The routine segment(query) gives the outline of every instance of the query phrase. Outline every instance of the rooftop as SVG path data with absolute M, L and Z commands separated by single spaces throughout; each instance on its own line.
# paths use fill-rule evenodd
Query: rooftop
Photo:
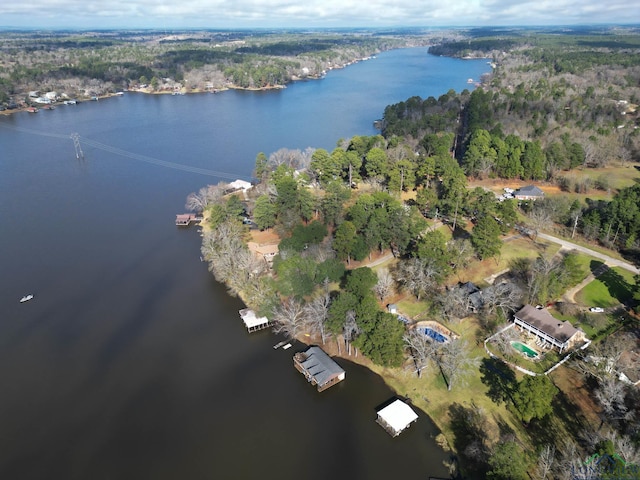
M 544 192 L 538 187 L 534 185 L 529 185 L 520 188 L 514 192 L 514 196 L 543 196 Z
M 327 354 L 319 347 L 315 346 L 312 346 L 303 353 L 306 357 L 305 359 L 299 362 L 308 374 L 310 374 L 318 385 L 321 386 L 328 382 L 339 375 L 344 374 L 344 370 Z
M 562 321 L 555 318 L 545 309 L 538 309 L 530 305 L 525 305 L 521 310 L 515 313 L 515 317 L 545 333 L 563 344 L 576 334 L 579 331 L 567 321 Z
M 398 399 L 389 404 L 389 405 L 378 411 L 378 415 L 394 432 L 398 433 L 403 430 L 413 422 L 417 420 L 418 416 L 410 406 Z

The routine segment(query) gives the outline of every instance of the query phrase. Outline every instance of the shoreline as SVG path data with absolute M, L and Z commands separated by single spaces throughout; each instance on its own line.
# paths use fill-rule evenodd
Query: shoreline
M 128 88 L 118 92 L 101 94 L 93 97 L 83 96 L 76 99 L 78 103 L 100 100 L 120 96 L 125 92 L 142 93 L 152 95 L 179 95 L 202 94 L 209 93 L 216 94 L 231 90 L 259 92 L 261 91 L 282 90 L 287 88 L 288 84 L 300 81 L 313 80 L 320 80 L 324 78 L 326 74 L 323 70 L 322 74 L 309 75 L 304 77 L 294 76 L 284 84 L 271 85 L 263 87 L 243 87 L 233 84 L 228 84 L 220 87 L 212 88 L 190 88 L 182 87 L 178 89 L 165 89 L 157 91 L 152 90 L 148 86 L 143 88 Z M 31 108 L 35 108 L 37 111 L 42 110 L 53 109 L 64 105 L 64 101 L 57 101 L 50 104 L 22 105 L 18 108 L 0 110 L 0 115 L 4 115 L 8 116 L 20 112 L 27 112 Z M 374 58 L 381 52 L 376 52 L 369 56 L 355 59 L 344 64 L 329 68 L 329 71 L 343 69 L 355 64 Z
M 453 446 L 453 439 L 447 436 L 445 425 L 438 421 L 438 417 L 432 413 L 428 407 L 428 400 L 422 396 L 413 397 L 408 393 L 409 385 L 403 385 L 401 378 L 404 372 L 402 366 L 395 368 L 379 366 L 375 364 L 368 358 L 359 352 L 355 355 L 348 355 L 345 346 L 339 351 L 338 342 L 345 343 L 342 338 L 331 337 L 326 343 L 322 343 L 322 338 L 318 334 L 311 335 L 303 333 L 292 339 L 306 346 L 318 345 L 331 357 L 345 360 L 365 368 L 381 378 L 384 383 L 397 397 L 402 398 L 413 407 L 418 409 L 427 416 L 436 429 L 433 439 L 443 452 L 455 454 L 455 462 L 458 466 L 456 470 L 460 470 L 458 453 Z M 244 297 L 243 292 L 238 292 L 237 296 L 247 308 L 251 308 Z M 369 261 L 359 266 L 369 266 Z

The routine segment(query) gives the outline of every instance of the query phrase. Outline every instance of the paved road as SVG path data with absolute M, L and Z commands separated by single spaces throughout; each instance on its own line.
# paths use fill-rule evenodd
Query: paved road
M 576 250 L 602 260 L 607 265 L 611 267 L 620 267 L 630 271 L 635 274 L 639 274 L 640 270 L 633 265 L 625 261 L 617 259 L 571 242 L 543 233 L 538 233 L 538 237 L 554 243 L 560 244 L 563 249 Z

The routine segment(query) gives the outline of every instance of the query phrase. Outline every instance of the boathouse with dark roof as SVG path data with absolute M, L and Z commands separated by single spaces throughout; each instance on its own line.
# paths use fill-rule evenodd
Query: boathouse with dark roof
M 297 370 L 302 373 L 305 377 L 312 385 L 316 385 L 319 392 L 323 391 L 345 379 L 345 371 L 327 354 L 320 348 L 316 346 L 311 346 L 306 351 L 296 353 L 293 358 L 294 365 Z

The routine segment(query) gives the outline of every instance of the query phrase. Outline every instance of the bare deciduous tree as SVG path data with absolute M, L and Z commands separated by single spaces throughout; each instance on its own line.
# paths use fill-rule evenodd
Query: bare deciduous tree
M 291 149 L 281 148 L 269 156 L 267 166 L 268 170 L 275 170 L 280 165 L 285 165 L 296 170 L 307 168 L 309 166 L 312 153 L 313 153 L 313 149 L 308 149 L 303 152 L 297 149 L 293 150 Z
M 283 301 L 275 310 L 273 314 L 273 318 L 276 323 L 273 329 L 274 333 L 278 334 L 282 334 L 291 339 L 295 338 L 305 330 L 306 326 L 306 320 L 303 303 L 291 298 Z
M 325 344 L 327 336 L 326 328 L 326 324 L 328 317 L 329 308 L 331 301 L 328 289 L 326 287 L 321 294 L 315 297 L 309 302 L 305 304 L 305 313 L 309 327 L 314 331 L 320 334 L 322 343 Z
M 353 310 L 349 310 L 346 314 L 345 322 L 343 329 L 343 333 L 346 344 L 347 350 L 349 357 L 351 354 L 351 344 L 357 337 L 360 333 L 360 329 L 356 321 L 356 314 Z M 356 351 L 356 357 L 357 355 L 357 348 Z
M 479 358 L 471 356 L 471 351 L 466 340 L 456 339 L 452 339 L 447 342 L 443 343 L 438 350 L 437 362 L 445 379 L 449 392 L 455 386 L 464 384 L 471 373 L 479 367 Z
M 416 373 L 420 378 L 422 370 L 431 365 L 434 360 L 437 350 L 436 344 L 426 335 L 418 329 L 411 329 L 403 337 L 405 345 L 413 361 Z
M 491 339 L 490 343 L 497 347 L 501 354 L 505 355 L 506 353 L 511 351 L 511 342 L 519 339 L 519 333 L 515 330 L 516 329 L 512 327 L 502 331 L 500 334 L 496 335 Z M 505 325 L 501 325 L 496 329 L 499 331 L 505 328 Z M 512 322 L 509 326 L 513 326 Z
M 457 322 L 466 317 L 469 313 L 469 307 L 470 305 L 468 292 L 463 288 L 459 286 L 455 286 L 444 290 L 437 298 L 439 304 L 443 315 L 449 322 Z
M 251 264 L 250 253 L 246 248 L 242 239 L 243 231 L 243 227 L 238 222 L 230 221 L 225 221 L 220 224 L 214 229 L 207 231 L 204 235 L 201 250 L 202 256 L 209 264 L 209 268 L 212 272 L 217 280 L 222 283 L 232 284 L 241 285 L 244 278 L 252 272 L 243 269 L 239 267 Z
M 511 312 L 515 311 L 522 302 L 523 293 L 520 288 L 514 282 L 507 282 L 497 284 L 483 290 L 483 307 L 489 314 L 493 314 L 499 309 L 505 317 Z
M 612 420 L 621 420 L 626 418 L 629 414 L 627 406 L 625 405 L 626 385 L 615 377 L 611 376 L 607 376 L 601 381 L 599 386 L 595 391 L 594 395 L 602 407 L 605 415 Z
M 210 185 L 202 188 L 196 193 L 189 194 L 186 201 L 185 208 L 191 211 L 201 212 L 209 206 L 218 203 L 222 198 L 226 189 L 228 189 L 228 184 L 224 182 L 220 182 L 216 185 Z
M 468 239 L 457 238 L 451 241 L 447 242 L 447 248 L 449 252 L 451 252 L 450 258 L 452 263 L 452 268 L 455 272 L 461 265 L 466 265 L 474 254 L 473 246 Z
M 394 281 L 388 269 L 382 268 L 377 272 L 378 280 L 374 288 L 374 292 L 381 302 L 382 301 L 392 295 L 394 291 Z
M 554 445 L 546 444 L 540 452 L 534 474 L 535 478 L 539 480 L 546 480 L 551 475 L 555 461 L 555 457 L 556 449 Z
M 399 262 L 394 272 L 396 281 L 402 285 L 420 300 L 426 293 L 434 292 L 437 285 L 437 280 L 439 273 L 432 261 L 416 258 L 412 258 L 407 260 Z

